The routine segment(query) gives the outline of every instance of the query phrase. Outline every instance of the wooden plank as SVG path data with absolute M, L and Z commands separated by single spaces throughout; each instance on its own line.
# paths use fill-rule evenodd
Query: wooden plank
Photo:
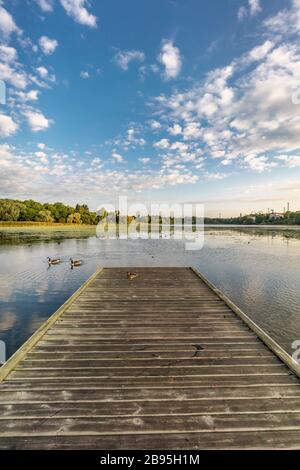
M 291 413 L 285 412 L 281 413 L 228 414 L 187 416 L 147 417 L 113 417 L 63 418 L 54 417 L 42 420 L 38 419 L 14 420 L 10 419 L 0 420 L 0 434 L 3 438 L 13 436 L 26 437 L 46 436 L 50 437 L 57 436 L 101 436 L 114 435 L 119 436 L 140 434 L 187 434 L 191 432 L 199 434 L 206 432 L 244 432 L 254 430 L 258 431 L 271 430 L 298 430 L 300 425 L 300 413 Z
M 24 403 L 22 402 L 6 404 L 0 404 L 0 420 L 9 418 L 20 419 L 24 419 L 41 418 L 46 419 L 53 416 L 62 418 L 75 417 L 81 417 L 85 418 L 89 416 L 100 417 L 115 417 L 120 416 L 127 417 L 140 416 L 189 416 L 226 414 L 271 413 L 300 412 L 300 397 L 291 397 L 285 398 L 267 397 L 251 398 L 233 398 L 192 400 L 168 400 L 163 403 L 160 401 L 114 401 L 109 403 L 109 408 L 106 402 L 94 402 L 92 406 L 90 402 L 75 402 L 63 401 L 55 403 Z

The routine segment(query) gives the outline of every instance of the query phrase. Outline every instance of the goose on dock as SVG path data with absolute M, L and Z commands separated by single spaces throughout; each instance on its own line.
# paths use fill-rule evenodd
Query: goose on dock
M 74 267 L 78 267 L 82 265 L 82 261 L 80 260 L 73 260 L 71 257 L 70 260 L 72 269 Z
M 138 274 L 137 273 L 127 272 L 127 278 L 131 281 L 138 277 Z
M 61 262 L 60 258 L 52 258 L 48 257 L 47 260 L 48 258 L 48 264 L 51 265 L 56 265 L 61 263 Z

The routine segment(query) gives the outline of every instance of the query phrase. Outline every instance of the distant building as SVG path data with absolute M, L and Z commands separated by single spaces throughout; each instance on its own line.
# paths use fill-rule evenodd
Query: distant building
M 280 213 L 271 213 L 269 216 L 269 220 L 271 221 L 283 219 L 284 217 L 284 215 Z

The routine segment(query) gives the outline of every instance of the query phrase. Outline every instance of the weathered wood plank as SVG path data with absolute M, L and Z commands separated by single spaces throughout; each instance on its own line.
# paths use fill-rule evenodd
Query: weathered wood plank
M 65 401 L 54 403 L 21 403 L 0 404 L 0 420 L 10 418 L 18 419 L 47 418 L 54 416 L 63 418 L 96 416 L 103 417 L 121 416 L 125 417 L 140 416 L 197 416 L 202 414 L 207 415 L 225 414 L 269 413 L 300 412 L 300 397 L 296 398 L 263 397 L 255 398 L 235 398 L 191 400 L 169 400 L 164 402 L 158 401 L 114 401 L 110 402 L 108 407 L 106 402 L 94 402 L 92 407 L 90 402 L 73 402 Z
M 283 430 L 266 430 L 254 429 L 250 431 L 222 432 L 187 433 L 181 434 L 176 433 L 150 434 L 143 434 L 99 436 L 73 436 L 62 437 L 58 436 L 46 437 L 18 437 L 4 438 L 0 440 L 0 449 L 20 450 L 24 450 L 28 449 L 37 450 L 43 449 L 48 450 L 68 450 L 72 449 L 93 450 L 133 450 L 137 449 L 150 450 L 198 450 L 219 449 L 230 450 L 246 449 L 255 450 L 293 449 L 297 450 L 300 449 L 300 432 L 297 428 L 291 431 Z

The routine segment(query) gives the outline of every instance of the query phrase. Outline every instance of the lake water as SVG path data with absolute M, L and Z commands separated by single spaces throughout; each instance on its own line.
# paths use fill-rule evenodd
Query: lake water
M 293 340 L 300 339 L 300 231 L 270 228 L 207 227 L 205 231 L 204 248 L 198 251 L 186 251 L 184 240 L 102 240 L 97 238 L 93 230 L 86 232 L 51 232 L 47 230 L 36 231 L 24 229 L 22 232 L 14 230 L 0 230 L 0 339 L 6 343 L 8 358 L 99 266 L 195 266 L 290 353 Z M 71 270 L 69 261 L 70 257 L 83 259 L 83 266 Z M 47 256 L 62 258 L 62 264 L 48 268 Z

